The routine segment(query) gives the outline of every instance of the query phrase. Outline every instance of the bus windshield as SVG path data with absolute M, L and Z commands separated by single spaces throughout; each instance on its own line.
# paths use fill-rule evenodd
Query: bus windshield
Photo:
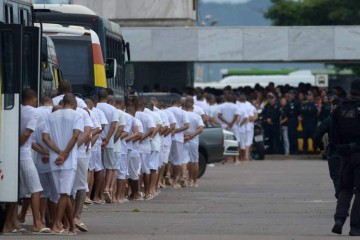
M 94 94 L 94 69 L 92 53 L 92 45 L 90 41 L 83 41 L 57 38 L 53 38 L 61 68 L 62 70 L 63 78 L 70 81 L 73 86 L 73 92 L 82 96 L 82 97 L 89 96 Z

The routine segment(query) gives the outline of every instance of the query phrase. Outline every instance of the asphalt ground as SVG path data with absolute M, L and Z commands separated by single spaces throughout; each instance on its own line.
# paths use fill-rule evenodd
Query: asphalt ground
M 93 205 L 86 209 L 83 214 L 83 220 L 90 230 L 89 234 L 80 233 L 75 236 L 36 236 L 32 235 L 0 236 L 0 239 L 62 239 L 66 238 L 81 239 L 162 239 L 166 240 L 181 239 L 225 239 L 241 239 L 246 240 L 271 239 L 278 240 L 287 239 L 291 240 L 304 239 L 338 239 L 339 236 L 332 234 L 333 216 L 336 203 L 332 184 L 330 180 L 326 161 L 316 160 L 284 160 L 280 161 L 254 161 L 237 165 L 228 164 L 209 167 L 203 178 L 199 180 L 200 188 L 173 189 L 169 188 L 164 189 L 159 197 L 150 201 L 140 201 L 123 204 Z M 346 238 L 349 231 L 348 221 L 341 239 Z M 31 215 L 26 221 L 31 224 Z M 29 224 L 24 226 L 29 229 Z

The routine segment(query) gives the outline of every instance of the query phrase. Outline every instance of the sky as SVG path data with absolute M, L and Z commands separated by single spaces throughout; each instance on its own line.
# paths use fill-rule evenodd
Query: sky
M 207 3 L 225 3 L 230 4 L 228 3 L 233 4 L 244 4 L 249 2 L 253 0 L 201 0 L 202 2 Z

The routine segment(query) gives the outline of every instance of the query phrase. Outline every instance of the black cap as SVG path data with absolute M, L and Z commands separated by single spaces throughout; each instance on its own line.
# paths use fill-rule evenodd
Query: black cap
M 291 90 L 289 93 L 292 95 L 296 96 L 297 95 L 297 91 L 295 90 Z
M 268 99 L 270 97 L 271 98 L 275 98 L 276 97 L 274 93 L 270 92 L 267 94 Z
M 355 79 L 357 80 L 352 81 L 350 90 L 350 94 L 356 96 L 360 96 L 360 79 Z

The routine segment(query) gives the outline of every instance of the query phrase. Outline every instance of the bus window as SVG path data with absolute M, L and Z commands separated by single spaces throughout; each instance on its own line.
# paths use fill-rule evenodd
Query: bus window
M 28 26 L 29 24 L 29 13 L 27 9 L 21 9 L 19 10 L 20 24 L 24 26 Z
M 6 34 L 1 34 L 1 60 L 3 69 L 2 70 L 2 75 L 1 77 L 3 81 L 2 91 L 4 94 L 4 108 L 5 110 L 9 110 L 13 108 L 14 106 L 14 93 L 15 89 L 14 82 L 14 46 L 13 44 L 15 39 L 14 40 L 14 35 L 11 31 Z
M 13 6 L 8 4 L 6 4 L 4 9 L 5 13 L 5 23 L 11 24 L 14 23 L 13 10 Z

